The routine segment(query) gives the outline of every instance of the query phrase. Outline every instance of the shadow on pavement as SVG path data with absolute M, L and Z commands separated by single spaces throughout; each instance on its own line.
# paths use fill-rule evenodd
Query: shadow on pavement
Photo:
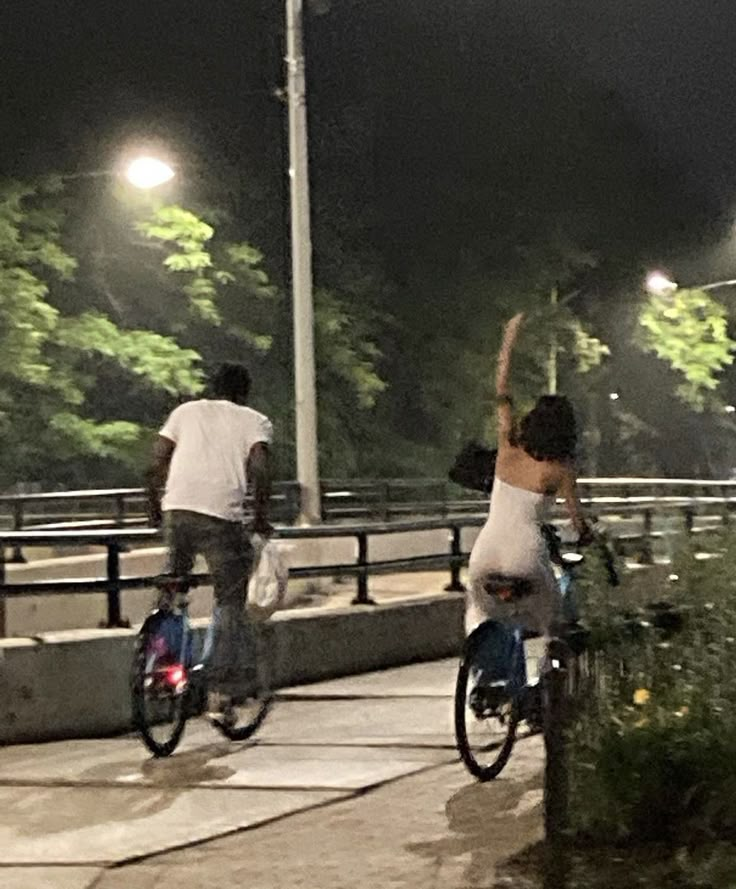
M 126 785 L 182 789 L 215 782 L 223 782 L 236 774 L 236 770 L 223 764 L 216 764 L 216 761 L 253 744 L 235 745 L 228 743 L 211 743 L 198 748 L 176 753 L 170 757 L 158 759 L 146 755 L 142 750 L 140 758 L 123 760 L 117 763 L 104 763 L 93 767 L 80 774 L 80 783 L 111 782 L 120 782 Z
M 441 839 L 407 845 L 407 851 L 435 861 L 438 868 L 446 858 L 467 857 L 463 886 L 474 889 L 497 886 L 496 875 L 507 859 L 541 839 L 541 808 L 542 796 L 538 776 L 524 781 L 512 781 L 501 778 L 487 784 L 474 783 L 462 788 L 449 799 L 445 806 L 449 835 Z

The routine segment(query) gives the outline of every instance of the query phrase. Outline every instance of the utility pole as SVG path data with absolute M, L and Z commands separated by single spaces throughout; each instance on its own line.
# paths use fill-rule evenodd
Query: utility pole
M 289 165 L 295 384 L 295 407 L 297 478 L 300 488 L 300 524 L 313 524 L 321 521 L 321 495 L 319 478 L 312 272 L 305 63 L 303 41 L 303 0 L 286 0 L 286 52 L 289 140 Z
M 548 360 L 548 393 L 553 395 L 557 394 L 557 369 L 558 343 L 555 325 L 557 320 L 554 316 L 552 319 L 552 330 Z M 552 290 L 550 296 L 550 300 L 553 310 L 557 307 L 559 298 L 558 286 L 555 286 Z

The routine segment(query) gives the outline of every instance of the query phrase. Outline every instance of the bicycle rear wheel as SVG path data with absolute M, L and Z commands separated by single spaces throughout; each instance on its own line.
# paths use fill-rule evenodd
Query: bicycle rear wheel
M 471 637 L 466 645 L 466 650 L 459 667 L 456 684 L 454 707 L 455 733 L 458 751 L 468 771 L 481 781 L 491 780 L 498 776 L 507 763 L 512 751 L 520 718 L 518 697 L 496 692 L 484 694 L 484 689 L 472 689 L 472 675 L 477 645 Z
M 173 656 L 162 640 L 160 629 L 162 614 L 156 613 L 147 619 L 137 637 L 132 680 L 132 709 L 134 725 L 145 745 L 157 757 L 169 756 L 176 749 L 184 731 L 187 719 L 190 687 L 188 665 L 181 662 L 179 655 Z

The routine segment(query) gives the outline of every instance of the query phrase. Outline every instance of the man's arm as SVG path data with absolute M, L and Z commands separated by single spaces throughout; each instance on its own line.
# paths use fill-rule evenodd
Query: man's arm
M 172 456 L 175 448 L 175 442 L 159 434 L 154 445 L 152 462 L 146 474 L 146 490 L 148 499 L 149 517 L 152 525 L 159 526 L 162 520 L 161 505 L 161 499 L 166 484 Z
M 273 530 L 268 520 L 268 512 L 270 503 L 271 485 L 270 456 L 268 445 L 264 442 L 257 442 L 250 450 L 247 465 L 247 474 L 249 483 L 252 487 L 254 507 L 254 519 L 250 529 L 256 533 L 268 534 Z

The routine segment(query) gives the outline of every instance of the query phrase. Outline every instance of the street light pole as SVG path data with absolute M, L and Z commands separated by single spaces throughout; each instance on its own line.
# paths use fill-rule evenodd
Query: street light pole
M 319 479 L 315 364 L 308 156 L 305 63 L 303 41 L 303 0 L 286 0 L 286 54 L 289 137 L 289 163 L 293 313 L 294 337 L 296 446 L 297 478 L 300 488 L 300 524 L 312 524 L 321 521 L 321 496 Z
M 548 393 L 552 395 L 557 395 L 557 386 L 558 376 L 557 363 L 559 347 L 557 337 L 557 333 L 554 326 L 556 319 L 552 318 L 552 330 L 548 360 Z M 550 296 L 550 303 L 553 310 L 557 308 L 559 300 L 559 293 L 556 285 L 552 290 Z

